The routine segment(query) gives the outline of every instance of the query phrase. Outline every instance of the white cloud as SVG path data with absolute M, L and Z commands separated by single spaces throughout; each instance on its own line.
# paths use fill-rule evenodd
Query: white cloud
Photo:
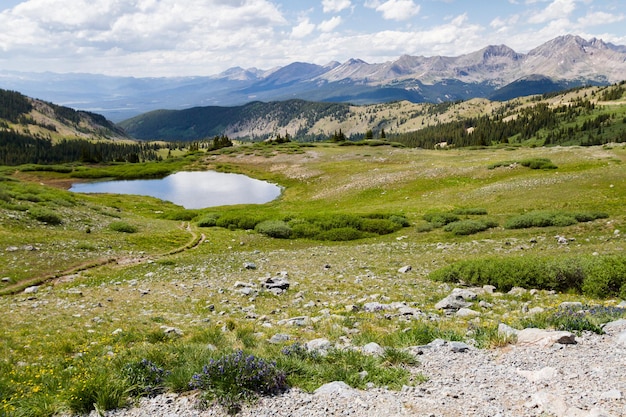
M 350 0 L 322 0 L 323 11 L 324 13 L 339 12 L 350 7 L 352 5 Z
M 375 8 L 377 11 L 382 13 L 384 19 L 391 20 L 395 20 L 399 21 L 408 19 L 420 12 L 420 5 L 416 5 L 413 0 L 388 0 L 382 3 L 375 0 L 364 3 L 366 7 Z
M 600 25 L 604 25 L 623 21 L 625 18 L 625 14 L 613 14 L 602 12 L 591 12 L 577 20 L 578 24 L 584 27 Z
M 342 23 L 342 19 L 340 16 L 336 16 L 332 18 L 324 21 L 318 25 L 319 30 L 323 32 L 331 32 Z
M 570 15 L 576 8 L 576 0 L 554 0 L 544 9 L 540 11 L 533 14 L 529 19 L 529 23 L 539 24 L 547 22 L 551 20 L 557 19 L 561 19 Z
M 307 18 L 300 22 L 297 26 L 293 27 L 291 33 L 292 37 L 297 38 L 302 38 L 307 36 L 311 34 L 315 29 L 315 24 L 311 23 L 309 19 Z

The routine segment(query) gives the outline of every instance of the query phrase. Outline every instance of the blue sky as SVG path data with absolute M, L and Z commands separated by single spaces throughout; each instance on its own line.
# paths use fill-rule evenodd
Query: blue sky
M 595 37 L 617 44 L 626 45 L 626 11 L 621 0 L 265 0 L 1 0 L 0 9 L 0 70 L 71 72 L 84 72 L 115 75 L 152 76 L 213 75 L 235 66 L 269 69 L 298 61 L 322 64 L 356 58 L 373 63 L 393 60 L 405 54 L 428 56 L 439 55 L 454 56 L 475 51 L 489 45 L 505 44 L 518 52 L 526 52 L 559 35 L 574 34 L 587 39 Z

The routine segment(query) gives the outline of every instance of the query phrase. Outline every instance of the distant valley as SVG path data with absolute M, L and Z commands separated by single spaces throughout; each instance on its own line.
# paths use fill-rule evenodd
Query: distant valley
M 343 63 L 333 62 L 323 65 L 295 62 L 283 67 L 268 70 L 233 68 L 213 76 L 164 78 L 114 77 L 90 74 L 65 74 L 0 71 L 0 88 L 18 91 L 27 95 L 74 108 L 102 114 L 109 119 L 118 122 L 149 111 L 160 109 L 184 109 L 201 106 L 235 106 L 257 101 L 279 101 L 298 99 L 320 102 L 371 104 L 403 100 L 414 103 L 435 103 L 482 98 L 501 101 L 517 97 L 556 91 L 583 85 L 605 85 L 621 81 L 626 75 L 626 46 L 613 45 L 598 39 L 586 40 L 577 36 L 568 35 L 556 38 L 524 54 L 518 53 L 504 45 L 488 46 L 475 52 L 455 57 L 436 57 L 403 56 L 394 61 L 370 64 L 358 59 L 351 59 Z

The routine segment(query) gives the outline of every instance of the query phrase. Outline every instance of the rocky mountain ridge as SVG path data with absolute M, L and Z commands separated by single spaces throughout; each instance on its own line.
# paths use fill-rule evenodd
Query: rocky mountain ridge
M 507 99 L 525 95 L 525 79 L 541 77 L 546 80 L 535 93 L 543 93 L 583 85 L 605 85 L 623 80 L 626 73 L 626 46 L 615 45 L 596 39 L 586 40 L 578 36 L 567 35 L 550 40 L 525 54 L 519 53 L 504 45 L 490 45 L 474 52 L 455 57 L 437 56 L 429 57 L 404 55 L 393 61 L 371 64 L 357 58 L 350 59 L 343 63 L 333 61 L 325 65 L 297 62 L 268 70 L 234 67 L 216 75 L 204 77 L 139 78 L 127 77 L 111 77 L 88 74 L 65 74 L 0 72 L 0 88 L 8 88 L 68 106 L 98 112 L 115 121 L 120 121 L 145 112 L 158 109 L 177 109 L 213 105 L 226 106 L 241 105 L 255 100 L 272 101 L 297 98 L 311 101 L 348 102 L 356 104 L 370 104 L 401 100 L 415 102 L 437 102 L 499 97 L 499 90 L 517 82 L 515 90 L 508 89 Z

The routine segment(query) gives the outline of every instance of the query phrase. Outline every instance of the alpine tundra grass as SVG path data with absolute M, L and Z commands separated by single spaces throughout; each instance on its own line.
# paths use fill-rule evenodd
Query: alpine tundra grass
M 626 150 L 625 146 L 424 151 L 387 146 L 290 145 L 267 148 L 244 145 L 219 153 L 194 153 L 161 166 L 178 169 L 212 169 L 242 173 L 279 184 L 285 190 L 279 199 L 263 205 L 245 205 L 189 210 L 153 198 L 117 195 L 78 195 L 63 190 L 78 172 L 82 177 L 106 177 L 107 168 L 59 169 L 52 171 L 3 167 L 0 173 L 0 279 L 0 416 L 46 416 L 109 409 L 129 404 L 136 395 L 153 395 L 162 391 L 186 392 L 197 374 L 208 398 L 237 409 L 236 399 L 254 399 L 254 395 L 211 384 L 210 364 L 232 361 L 233 355 L 252 358 L 276 378 L 284 372 L 285 384 L 308 390 L 338 378 L 359 388 L 369 383 L 394 389 L 422 382 L 429 372 L 403 349 L 439 339 L 466 341 L 484 349 L 508 343 L 496 330 L 499 323 L 597 331 L 602 323 L 625 315 L 617 306 L 624 295 L 624 268 L 626 221 Z M 481 292 L 473 307 L 481 315 L 469 318 L 448 317 L 433 306 L 456 286 L 490 284 L 496 285 L 495 293 Z M 322 219 L 367 219 L 367 228 L 386 232 L 355 235 L 355 240 L 302 237 Z M 541 226 L 505 227 L 537 213 L 579 215 L 574 222 L 554 222 Z M 324 337 L 334 346 L 330 361 L 296 347 Z M 535 281 L 499 275 L 497 266 L 515 269 L 517 264 L 536 272 Z M 366 345 L 372 341 L 382 346 L 386 354 L 373 358 L 341 347 Z M 556 168 L 535 170 L 521 164 L 497 165 L 502 160 L 528 161 L 547 158 Z M 417 313 L 401 316 L 393 310 L 365 308 L 374 301 L 384 305 L 399 303 Z M 289 279 L 289 288 L 281 293 L 265 289 L 264 282 L 277 277 Z M 580 316 L 557 309 L 565 301 L 581 302 L 587 312 Z M 230 226 L 226 219 L 253 220 L 247 227 Z M 151 174 L 162 171 L 157 163 L 139 170 Z M 537 291 L 506 292 L 512 287 L 526 285 Z M 542 306 L 544 313 L 529 318 L 527 310 Z M 131 167 L 110 170 L 132 178 Z M 576 259 L 581 264 L 563 266 L 559 259 Z

